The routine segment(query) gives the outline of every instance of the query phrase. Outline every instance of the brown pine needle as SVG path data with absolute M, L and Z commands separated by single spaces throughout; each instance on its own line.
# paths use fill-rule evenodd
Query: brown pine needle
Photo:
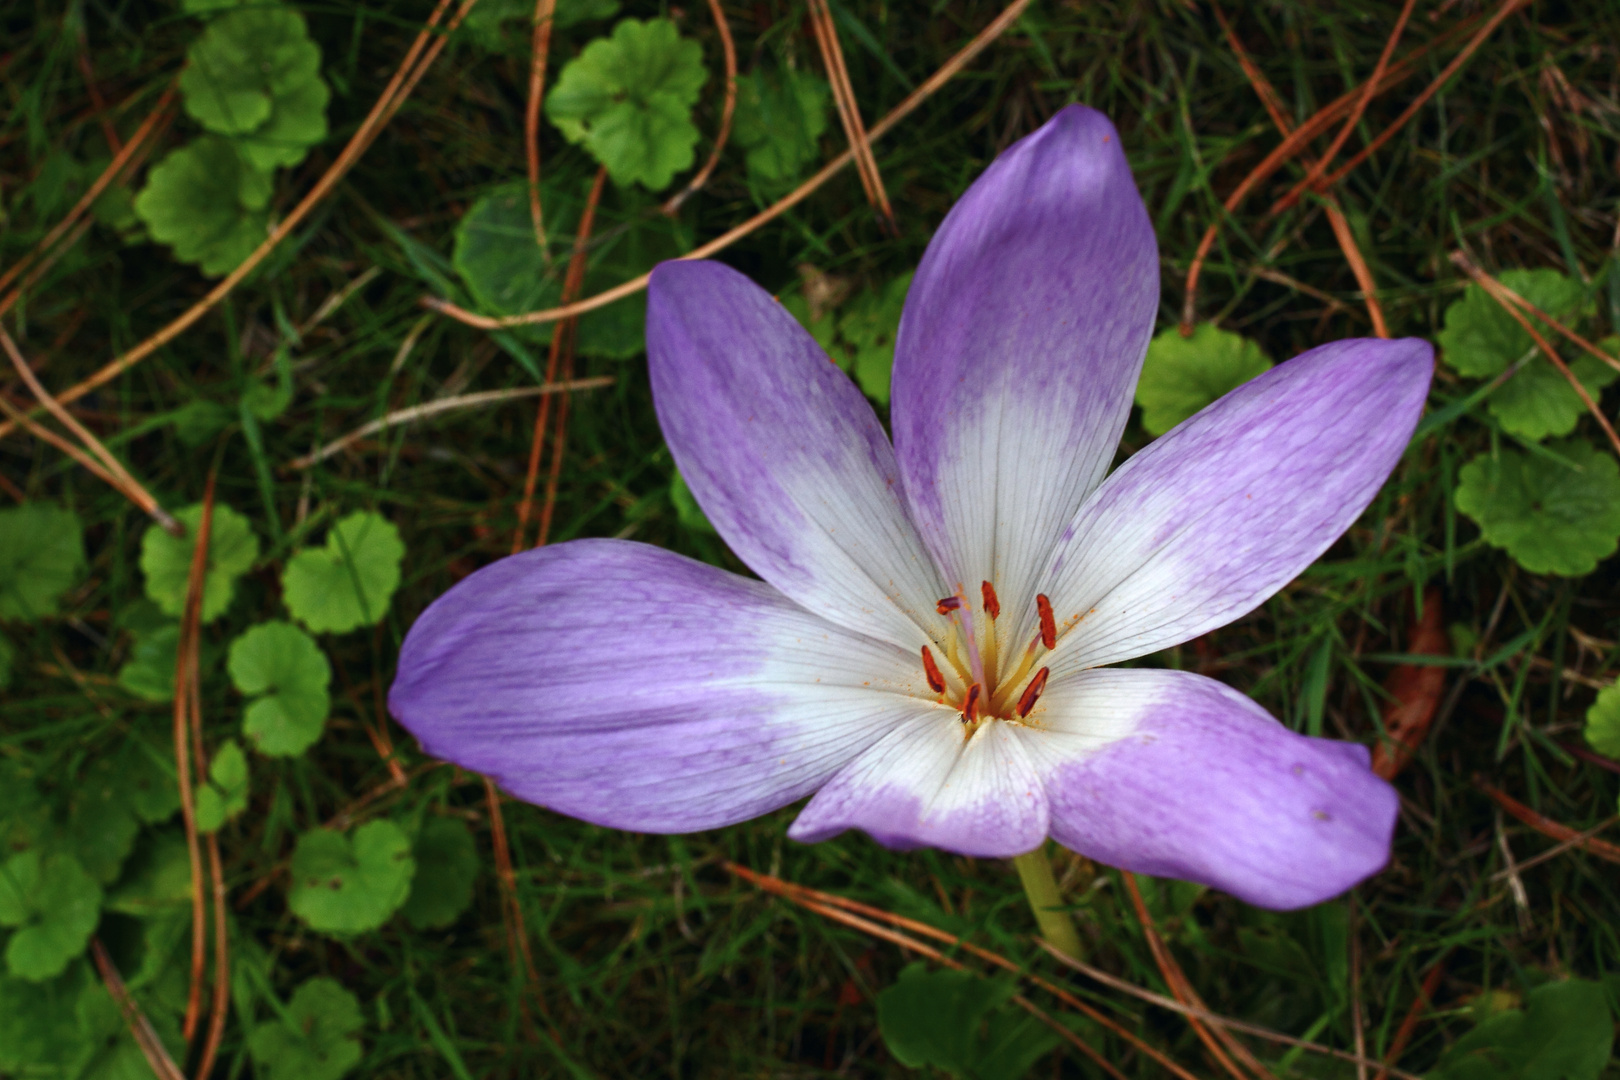
M 1480 778 L 1476 777 L 1476 785 L 1510 815 L 1551 839 L 1568 842 L 1586 852 L 1608 861 L 1620 863 L 1620 846 L 1591 836 L 1583 838 L 1579 831 L 1546 817 Z
M 893 211 L 866 132 L 831 12 L 825 0 L 808 0 L 809 15 L 814 33 L 828 76 L 837 112 L 851 148 L 863 188 L 883 227 L 894 235 L 897 231 Z
M 9 334 L 0 325 L 0 343 L 19 375 L 40 404 L 81 441 L 84 447 L 99 461 L 106 473 L 117 480 L 113 486 L 149 515 L 167 532 L 175 536 L 184 536 L 185 530 L 103 444 L 53 397 L 38 380 L 29 364 Z
M 686 200 L 705 185 L 717 165 L 730 135 L 737 94 L 737 61 L 734 41 L 720 0 L 708 0 L 710 9 L 721 43 L 726 82 L 720 123 L 710 155 L 704 165 L 682 190 L 665 202 L 661 209 L 667 215 L 674 215 Z
M 477 392 L 445 398 L 394 411 L 367 423 L 328 443 L 309 454 L 287 463 L 284 468 L 288 470 L 302 470 L 330 457 L 356 442 L 392 427 L 405 425 L 445 413 L 485 407 L 519 399 L 600 388 L 615 382 L 614 376 L 595 376 L 586 378 L 536 386 Z
M 184 1075 L 169 1055 L 160 1038 L 128 990 L 106 950 L 98 938 L 91 938 L 91 955 L 106 988 L 122 1014 L 131 1036 L 158 1080 L 185 1080 Z
M 1033 0 L 1014 0 L 964 47 L 868 131 L 868 140 L 874 142 L 894 128 L 1016 22 Z M 420 303 L 426 308 L 484 330 L 553 322 L 595 310 L 645 289 L 651 274 L 643 274 L 588 298 L 558 307 L 503 317 L 490 317 L 477 314 L 437 297 L 423 297 Z M 684 259 L 702 259 L 719 252 L 805 200 L 853 160 L 853 150 L 846 150 L 783 199 L 719 236 L 680 257 Z
M 533 18 L 532 54 L 524 123 L 526 162 L 528 174 L 528 189 L 531 217 L 536 242 L 549 264 L 548 246 L 544 226 L 540 184 L 541 166 L 539 143 L 539 123 L 549 51 L 549 44 L 554 21 L 555 0 L 536 0 Z
M 1390 337 L 1380 303 L 1377 298 L 1377 287 L 1367 263 L 1359 248 L 1352 231 L 1335 196 L 1324 195 L 1326 213 L 1338 243 L 1362 291 L 1363 299 L 1376 336 L 1385 339 Z
M 192 690 L 198 680 L 201 610 L 211 535 L 216 474 L 212 469 L 207 479 L 188 577 L 177 651 L 173 732 L 177 779 L 191 872 L 192 914 L 192 952 L 191 975 L 183 1028 L 184 1037 L 189 1046 L 196 1032 L 201 1013 L 201 991 L 204 978 L 206 953 L 205 898 L 202 860 L 195 811 L 193 774 L 193 726 L 190 715 L 195 699 Z M 198 759 L 195 766 L 201 771 L 203 763 Z

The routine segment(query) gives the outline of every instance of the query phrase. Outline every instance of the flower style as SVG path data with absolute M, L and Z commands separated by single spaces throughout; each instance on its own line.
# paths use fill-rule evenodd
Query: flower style
M 600 825 L 651 832 L 688 832 L 741 822 L 811 795 L 788 835 L 815 842 L 855 827 L 894 849 L 929 845 L 972 856 L 1015 856 L 1047 838 L 1120 868 L 1208 883 L 1263 907 L 1297 908 L 1339 893 L 1385 865 L 1396 812 L 1396 793 L 1370 771 L 1365 747 L 1296 735 L 1243 695 L 1209 678 L 1177 670 L 1104 668 L 1186 641 L 1250 612 L 1317 558 L 1364 511 L 1406 447 L 1427 396 L 1433 351 L 1422 341 L 1345 340 L 1310 350 L 1233 391 L 1106 474 L 1129 410 L 1159 301 L 1156 239 L 1112 125 L 1098 112 L 1072 105 L 1000 156 L 951 210 L 924 256 L 907 297 L 893 369 L 892 445 L 868 402 L 779 303 L 740 274 L 716 262 L 668 261 L 653 271 L 648 297 L 648 363 L 658 419 L 683 477 L 732 551 L 764 580 L 746 579 L 645 544 L 579 540 L 503 559 L 462 581 L 423 613 L 405 640 L 389 705 L 427 751 L 494 777 L 515 796 Z

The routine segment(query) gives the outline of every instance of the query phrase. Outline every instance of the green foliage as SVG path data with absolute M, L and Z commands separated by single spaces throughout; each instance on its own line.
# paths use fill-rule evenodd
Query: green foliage
M 137 637 L 128 661 L 120 667 L 116 677 L 119 685 L 138 697 L 155 702 L 173 700 L 180 630 L 177 623 L 171 623 Z
M 500 184 L 476 201 L 457 226 L 452 263 L 480 310 L 497 315 L 514 314 L 559 305 L 563 279 L 583 203 L 571 190 L 548 184 L 543 193 L 550 258 L 536 243 L 525 183 Z M 649 271 L 657 262 L 678 256 L 683 249 L 674 226 L 666 217 L 652 220 L 630 217 L 622 227 L 598 225 L 591 245 L 584 292 L 595 292 Z M 575 347 L 580 355 L 625 359 L 644 350 L 645 296 L 637 293 L 580 317 Z M 552 324 L 517 329 L 519 337 L 537 343 L 550 342 Z
M 1030 1015 L 1004 1008 L 1017 989 L 1011 979 L 986 980 L 966 971 L 931 971 L 920 961 L 903 969 L 897 982 L 878 994 L 876 1001 L 880 1031 L 891 1054 L 902 1063 L 913 1068 L 932 1066 L 963 1080 L 1016 1080 L 1026 1074 L 1035 1062 L 1058 1045 L 1059 1038 Z
M 134 916 L 151 917 L 187 904 L 191 894 L 191 874 L 188 850 L 182 835 L 173 828 L 147 832 L 141 836 L 120 880 L 109 892 L 106 903 L 107 910 Z
M 247 808 L 249 781 L 249 769 L 246 757 L 238 743 L 227 739 L 216 751 L 209 767 L 208 780 L 197 787 L 195 802 L 196 825 L 200 832 L 209 833 L 216 831 Z
M 1599 691 L 1595 700 L 1586 713 L 1584 734 L 1589 745 L 1600 754 L 1620 760 L 1620 684 L 1612 684 Z
M 533 0 L 480 0 L 464 19 L 463 27 L 484 49 L 501 49 L 509 43 L 505 40 L 506 24 L 521 20 L 524 24 L 511 37 L 512 51 L 528 50 L 532 39 L 532 23 L 535 7 Z M 553 31 L 565 30 L 583 22 L 611 18 L 620 8 L 619 0 L 556 0 L 553 17 Z
M 431 816 L 424 820 L 413 848 L 416 867 L 409 896 L 401 910 L 407 921 L 416 929 L 442 928 L 454 922 L 471 903 L 479 861 L 473 836 L 465 823 L 457 818 Z
M 731 137 L 746 154 L 746 164 L 750 178 L 767 192 L 777 192 L 791 185 L 818 156 L 818 141 L 827 129 L 830 88 L 821 77 L 791 68 L 768 73 L 760 69 L 740 77 Z
M 300 836 L 291 864 L 292 885 L 288 903 L 293 912 L 318 931 L 339 934 L 361 933 L 378 928 L 407 901 L 416 866 L 409 839 L 396 823 L 379 819 L 358 827 L 351 837 L 326 829 L 315 829 Z
M 59 599 L 77 582 L 85 566 L 83 528 L 75 512 L 45 503 L 30 503 L 0 511 L 0 620 L 13 619 L 31 621 L 56 613 Z
M 334 980 L 320 976 L 303 983 L 294 993 L 281 1018 L 257 1025 L 248 1037 L 248 1050 L 255 1062 L 264 1067 L 269 1080 L 337 1080 L 358 1064 L 363 1054 L 359 1034 L 364 1025 L 357 999 Z
M 714 534 L 716 530 L 704 512 L 679 471 L 675 470 L 672 475 L 670 490 L 670 499 L 681 525 L 696 532 Z
M 625 19 L 616 26 L 611 36 L 594 40 L 565 67 L 545 103 L 547 116 L 569 141 L 583 145 L 622 187 L 636 182 L 654 192 L 667 188 L 676 173 L 691 167 L 699 134 L 691 119 L 691 110 L 707 77 L 698 43 L 680 38 L 674 22 L 661 18 L 644 21 Z
M 907 273 L 892 280 L 880 290 L 869 292 L 857 299 L 839 320 L 839 333 L 848 346 L 846 370 L 851 370 L 857 383 L 866 395 L 885 406 L 889 402 L 895 340 L 913 273 Z
M 269 622 L 252 627 L 232 643 L 227 667 L 237 691 L 252 698 L 243 716 L 243 734 L 259 752 L 269 756 L 295 756 L 303 753 L 320 738 L 330 707 L 331 666 L 316 642 L 300 629 L 286 622 Z
M 0 866 L 0 926 L 15 928 L 5 948 L 6 968 L 16 977 L 36 982 L 59 976 L 84 949 L 97 924 L 103 890 L 75 857 L 65 852 L 32 848 L 9 856 Z
M 356 511 L 341 519 L 329 529 L 324 547 L 303 549 L 289 560 L 282 576 L 283 599 L 292 615 L 312 631 L 341 633 L 382 620 L 400 580 L 400 570 L 405 550 L 396 526 L 374 512 Z
M 1142 427 L 1151 435 L 1160 436 L 1230 391 L 1270 369 L 1272 365 L 1255 342 L 1209 323 L 1200 323 L 1191 337 L 1183 338 L 1175 326 L 1156 335 L 1150 342 L 1135 394 L 1135 403 L 1142 407 Z
M 1602 985 L 1579 979 L 1544 984 L 1529 993 L 1526 1010 L 1505 1009 L 1490 1016 L 1450 1047 L 1430 1076 L 1432 1080 L 1596 1080 L 1610 1059 L 1615 1029 Z
M 224 613 L 231 601 L 235 580 L 251 568 L 259 553 L 259 543 L 246 518 L 225 504 L 216 503 L 212 517 L 201 604 L 201 621 L 206 624 Z M 175 538 L 155 525 L 149 526 L 142 539 L 140 564 L 145 577 L 145 594 L 166 614 L 178 616 L 183 613 L 186 591 L 202 513 L 202 504 L 194 504 L 173 514 L 188 529 L 185 538 Z
M 312 146 L 327 136 L 325 109 L 331 93 L 319 75 L 320 49 L 309 37 L 303 17 L 291 8 L 271 5 L 242 7 L 213 20 L 188 53 L 189 62 L 179 81 L 187 113 L 210 132 L 231 137 L 249 164 L 260 171 L 299 164 Z
M 0 690 L 5 690 L 10 686 L 12 679 L 12 669 L 15 657 L 15 651 L 9 640 L 0 635 Z
M 132 792 L 125 787 L 130 773 L 111 757 L 101 757 L 92 762 L 74 786 L 67 828 L 69 836 L 81 864 L 104 886 L 114 881 L 133 846 L 140 823 L 132 804 Z
M 135 198 L 134 209 L 154 240 L 170 246 L 176 259 L 199 266 L 203 273 L 215 277 L 232 271 L 267 237 L 270 178 L 252 165 L 232 141 L 210 134 L 168 153 L 148 174 L 146 185 Z
M 76 1063 L 83 1037 L 75 1013 L 78 998 L 87 982 L 81 965 L 76 965 L 62 976 L 42 983 L 0 974 L 0 1074 L 23 1075 Z M 73 1075 L 72 1069 L 64 1069 L 68 1075 Z
M 1548 448 L 1572 464 L 1507 449 L 1479 456 L 1460 469 L 1455 498 L 1457 508 L 1477 522 L 1487 543 L 1506 549 L 1520 565 L 1531 572 L 1576 576 L 1590 572 L 1598 562 L 1613 553 L 1620 538 L 1620 470 L 1613 459 L 1585 442 L 1567 441 Z
M 1494 379 L 1522 360 L 1526 363 L 1490 396 L 1487 408 L 1505 430 L 1531 440 L 1570 434 L 1585 406 L 1564 377 L 1542 357 L 1527 331 L 1481 287 L 1470 283 L 1461 297 L 1447 308 L 1438 341 L 1444 362 L 1462 375 Z M 1566 324 L 1579 318 L 1586 299 L 1583 285 L 1551 269 L 1503 271 L 1500 282 L 1549 315 Z M 1583 357 L 1571 363 L 1571 370 L 1593 397 L 1616 378 L 1617 372 L 1591 357 Z M 1539 320 L 1530 320 L 1548 341 L 1556 338 L 1555 332 Z

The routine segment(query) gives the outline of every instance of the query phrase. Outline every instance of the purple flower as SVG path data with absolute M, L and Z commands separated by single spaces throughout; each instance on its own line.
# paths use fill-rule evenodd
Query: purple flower
M 648 299 L 648 363 L 658 418 L 680 470 L 720 534 L 762 581 L 745 579 L 646 544 L 584 539 L 503 559 L 461 582 L 423 613 L 405 640 L 389 706 L 429 752 L 494 777 L 514 795 L 596 824 L 657 833 L 728 826 L 812 795 L 788 835 L 814 842 L 856 827 L 894 849 L 928 845 L 973 856 L 1014 856 L 1046 839 L 1120 868 L 1208 883 L 1264 907 L 1297 908 L 1342 892 L 1386 863 L 1397 795 L 1370 771 L 1365 747 L 1295 735 L 1245 696 L 1199 674 L 1105 667 L 1187 641 L 1252 611 L 1318 557 L 1366 508 L 1406 447 L 1425 401 L 1433 355 L 1424 341 L 1347 340 L 1312 349 L 1235 390 L 1108 473 L 1158 308 L 1156 240 L 1111 123 L 1095 111 L 1073 105 L 999 157 L 950 212 L 925 254 L 906 300 L 893 369 L 892 445 L 867 401 L 778 302 L 737 272 L 715 262 L 665 262 L 653 272 Z

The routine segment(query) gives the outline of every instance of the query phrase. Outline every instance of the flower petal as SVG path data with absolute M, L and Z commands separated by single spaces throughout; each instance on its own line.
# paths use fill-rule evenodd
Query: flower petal
M 1034 850 L 1046 837 L 1048 818 L 1046 798 L 1012 724 L 994 720 L 983 722 L 971 738 L 965 739 L 959 713 L 919 701 L 912 716 L 832 778 L 810 801 L 788 831 L 791 838 L 806 842 L 822 841 L 850 828 L 860 828 L 884 845 L 901 851 L 928 845 L 967 856 L 1006 857 Z
M 1051 663 L 1053 675 L 1141 656 L 1190 639 L 1250 612 L 1319 557 L 1366 509 L 1406 448 L 1422 410 L 1432 371 L 1432 348 L 1420 339 L 1339 341 L 1304 353 L 1234 390 L 1135 455 L 1111 475 L 1077 515 L 1055 552 L 1047 584 L 1062 639 Z
M 1288 909 L 1314 904 L 1342 892 L 1381 869 L 1387 861 L 1398 805 L 1396 791 L 1370 771 L 1366 747 L 1293 734 L 1247 697 L 1211 679 L 1190 673 L 1147 669 L 1102 669 L 1052 681 L 1042 699 L 1041 728 L 1021 732 L 1051 804 L 1051 836 L 1076 852 L 1123 869 L 1209 884 L 1262 907 Z
M 912 655 L 841 629 L 805 611 L 769 587 L 647 545 L 611 540 L 580 540 L 506 558 L 465 579 L 424 611 L 406 638 L 389 700 L 391 711 L 429 753 L 493 777 L 521 798 L 597 824 L 650 832 L 682 832 L 721 826 L 760 815 L 810 793 L 847 762 L 910 716 L 908 692 L 928 693 Z
M 721 535 L 747 565 L 785 594 L 837 624 L 915 650 L 929 640 L 921 627 L 940 629 L 933 605 L 942 594 L 938 575 L 901 499 L 893 451 L 869 403 L 780 303 L 742 275 L 716 262 L 665 262 L 653 271 L 649 289 L 647 331 L 650 376 L 659 421 L 684 479 Z
M 1034 588 L 1057 538 L 1104 475 L 1123 429 L 1157 309 L 1159 272 L 1155 237 L 1112 124 L 1094 110 L 1072 105 L 998 157 L 952 209 L 930 244 L 911 286 L 897 340 L 891 415 L 898 460 L 916 520 L 948 581 L 976 591 L 983 580 L 993 581 L 1008 617 L 997 622 L 1002 633 L 1021 635 L 1034 625 Z

